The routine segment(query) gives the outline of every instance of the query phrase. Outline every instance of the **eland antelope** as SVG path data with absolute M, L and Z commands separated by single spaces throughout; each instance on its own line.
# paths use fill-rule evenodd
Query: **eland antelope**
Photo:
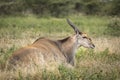
M 86 34 L 81 32 L 68 18 L 67 20 L 68 24 L 74 29 L 75 33 L 75 34 L 66 38 L 59 40 L 52 40 L 45 38 L 40 38 L 38 39 L 30 45 L 22 48 L 14 52 L 10 59 L 10 63 L 14 64 L 15 65 L 20 63 L 21 62 L 25 64 L 27 63 L 28 64 L 32 61 L 36 63 L 34 64 L 39 64 L 41 65 L 45 63 L 47 61 L 51 61 L 62 62 L 60 63 L 64 62 L 73 66 L 75 65 L 75 54 L 77 49 L 82 46 L 88 48 L 93 48 L 91 49 L 95 48 L 94 44 L 92 42 L 91 38 L 89 38 Z

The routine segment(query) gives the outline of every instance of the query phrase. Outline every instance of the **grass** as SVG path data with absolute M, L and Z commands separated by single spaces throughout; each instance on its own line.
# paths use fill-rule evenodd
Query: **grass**
M 32 34 L 35 35 L 40 34 L 40 36 L 42 35 L 55 34 L 53 33 L 58 34 L 60 35 L 61 33 L 62 35 L 69 34 L 73 32 L 71 28 L 69 26 L 66 21 L 66 18 L 70 18 L 72 21 L 73 22 L 78 26 L 80 30 L 84 31 L 89 34 L 92 34 L 94 36 L 99 36 L 103 35 L 104 31 L 101 30 L 105 30 L 107 24 L 109 20 L 109 18 L 107 17 L 90 16 L 83 16 L 80 15 L 76 16 L 72 17 L 72 16 L 64 18 L 39 18 L 34 16 L 24 17 L 1 17 L 0 20 L 0 33 L 2 34 L 1 37 L 11 37 L 15 38 L 19 36 L 19 37 L 23 37 L 25 35 L 24 33 L 28 32 L 28 33 L 32 31 Z M 31 35 L 26 35 L 29 36 Z
M 120 51 L 120 37 L 117 37 L 104 35 L 106 29 L 110 19 L 112 19 L 112 17 L 108 17 L 104 16 L 105 17 L 94 16 L 74 15 L 63 18 L 56 18 L 52 17 L 46 18 L 40 18 L 36 16 L 18 17 L 20 16 L 14 17 L 11 16 L 7 17 L 0 17 L 0 80 L 119 80 L 120 78 Z M 66 22 L 66 18 L 70 18 L 72 22 L 73 22 L 78 26 L 80 30 L 85 32 L 91 36 L 93 41 L 96 46 L 97 47 L 93 50 L 89 49 L 86 49 L 82 47 L 77 51 L 76 58 L 76 66 L 72 69 L 67 68 L 63 65 L 59 66 L 58 70 L 51 72 L 42 69 L 42 70 L 37 67 L 32 70 L 30 70 L 30 72 L 26 69 L 18 69 L 15 71 L 11 70 L 7 70 L 6 62 L 11 54 L 16 50 L 21 47 L 30 44 L 38 38 L 43 36 L 48 37 L 54 39 L 62 38 L 68 36 L 72 34 L 74 34 L 73 31 Z

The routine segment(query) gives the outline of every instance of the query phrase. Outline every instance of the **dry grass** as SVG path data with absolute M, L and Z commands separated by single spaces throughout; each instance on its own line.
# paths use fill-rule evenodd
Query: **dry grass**
M 96 46 L 95 50 L 96 52 L 101 51 L 102 51 L 108 48 L 111 54 L 112 53 L 118 53 L 119 55 L 120 51 L 120 37 L 111 37 L 107 38 L 103 37 L 101 37 L 93 39 L 93 43 L 94 42 Z
M 79 79 L 84 80 L 89 80 L 89 78 L 97 78 L 97 74 L 100 78 L 100 80 L 111 80 L 111 78 L 115 78 L 116 80 L 116 76 L 119 79 L 118 75 L 120 71 L 119 66 L 120 68 L 120 63 L 119 59 L 115 58 L 116 59 L 114 60 L 112 56 L 116 55 L 115 57 L 118 55 L 119 58 L 120 49 L 119 51 L 120 45 L 120 38 L 118 37 L 110 37 L 108 38 L 100 37 L 98 38 L 94 38 L 93 41 L 95 44 L 96 45 L 95 52 L 89 52 L 86 48 L 82 53 L 78 51 L 78 54 L 82 54 L 77 60 L 76 66 L 75 69 L 72 70 L 75 75 L 74 75 L 76 79 L 76 75 L 78 76 L 80 75 Z M 26 80 L 26 79 L 31 80 L 44 80 L 46 74 L 46 78 L 48 76 L 50 77 L 46 80 L 51 79 L 51 74 L 56 79 L 62 79 L 59 77 L 64 75 L 63 74 L 59 72 L 59 70 L 55 68 L 57 66 L 53 64 L 55 63 L 51 63 L 52 66 L 47 66 L 49 71 L 51 71 L 49 75 L 49 72 L 45 72 L 43 77 L 43 75 L 44 69 L 40 69 L 40 65 L 36 67 L 36 66 L 33 67 L 28 69 L 28 68 L 21 69 L 21 67 L 17 67 L 16 71 L 12 70 L 14 71 L 10 70 L 10 71 L 4 68 L 3 69 L 5 70 L 1 70 L 2 68 L 0 70 L 0 79 L 3 80 L 15 79 Z M 8 51 L 11 47 L 15 46 L 15 48 L 14 50 L 18 49 L 20 47 L 31 44 L 35 39 L 31 38 L 28 38 L 24 39 L 9 39 L 7 40 L 1 39 L 0 46 L 5 52 L 7 55 L 7 49 Z M 107 47 L 109 51 L 107 52 L 104 51 Z M 67 73 L 65 73 L 65 75 L 69 74 L 69 72 Z M 111 56 L 111 60 L 109 59 L 110 57 L 108 56 Z M 64 68 L 62 71 L 64 72 Z M 106 77 L 109 76 L 110 78 Z M 12 50 L 11 54 L 13 52 Z M 53 72 L 54 70 L 55 72 Z M 53 73 L 51 73 L 52 71 Z M 54 75 L 52 74 L 54 73 Z M 96 54 L 97 53 L 99 54 Z M 101 57 L 102 56 L 104 57 Z M 2 60 L 2 57 L 1 58 Z M 75 73 L 74 71 L 75 70 Z

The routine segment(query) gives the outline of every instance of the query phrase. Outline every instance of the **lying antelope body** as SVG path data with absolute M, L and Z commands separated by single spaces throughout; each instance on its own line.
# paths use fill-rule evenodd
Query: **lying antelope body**
M 88 37 L 87 36 L 87 35 L 79 31 L 77 27 L 71 22 L 67 19 L 68 24 L 74 29 L 75 33 L 75 34 L 71 36 L 61 40 L 55 40 L 55 41 L 45 38 L 41 38 L 37 39 L 34 43 L 26 47 L 24 47 L 14 52 L 11 58 L 10 59 L 10 63 L 15 64 L 15 65 L 19 63 L 20 62 L 24 63 L 24 64 L 28 63 L 27 64 L 32 61 L 36 63 L 34 64 L 39 64 L 41 65 L 45 63 L 47 61 L 51 61 L 62 62 L 60 63 L 64 62 L 72 65 L 73 67 L 75 64 L 75 53 L 77 49 L 81 46 L 88 48 L 93 48 L 95 47 L 93 43 L 92 44 L 92 40 Z

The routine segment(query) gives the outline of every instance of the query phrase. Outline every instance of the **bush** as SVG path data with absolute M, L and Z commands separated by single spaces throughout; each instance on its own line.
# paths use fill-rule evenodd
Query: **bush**
M 113 17 L 112 21 L 111 19 L 107 26 L 107 29 L 105 31 L 107 35 L 116 36 L 120 36 L 120 18 L 115 17 L 114 19 Z
M 87 14 L 98 14 L 96 13 L 100 12 L 100 7 L 99 2 L 97 2 L 93 0 L 92 1 L 86 2 L 84 6 L 84 12 Z
M 119 17 L 120 9 L 120 4 L 119 6 L 120 0 L 104 0 L 106 1 L 102 0 L 73 0 L 75 1 L 71 0 L 0 0 L 0 15 L 10 15 L 21 16 L 33 14 L 39 15 L 40 17 L 44 16 L 48 16 L 61 17 L 66 16 L 70 14 L 78 13 L 79 14 L 80 12 L 91 15 L 91 14 L 94 15 L 118 15 Z

